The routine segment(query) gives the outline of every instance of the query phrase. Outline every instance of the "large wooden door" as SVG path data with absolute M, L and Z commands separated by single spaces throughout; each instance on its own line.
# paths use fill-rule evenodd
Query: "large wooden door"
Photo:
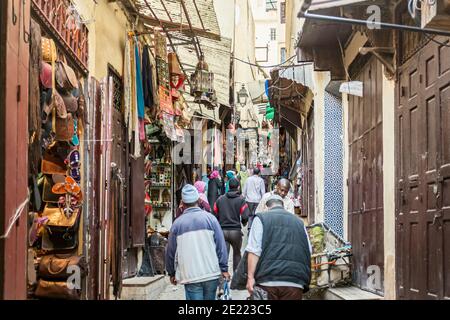
M 356 285 L 363 289 L 380 294 L 384 291 L 382 284 L 380 288 L 375 285 L 378 281 L 368 283 L 368 279 L 373 271 L 378 271 L 381 278 L 379 283 L 383 283 L 384 268 L 383 199 L 383 170 L 382 109 L 382 66 L 375 58 L 371 58 L 362 68 L 361 72 L 352 79 L 364 82 L 364 97 L 349 96 L 349 174 L 348 178 L 349 192 L 349 216 L 348 220 L 349 238 L 353 247 L 353 280 Z
M 440 38 L 441 44 L 430 42 L 401 67 L 397 86 L 396 121 L 396 149 L 397 175 L 396 190 L 397 194 L 396 223 L 397 285 L 399 299 L 450 299 L 450 51 L 448 39 Z
M 30 2 L 16 0 L 3 0 L 0 4 L 0 236 L 7 236 L 0 239 L 0 299 L 26 299 L 27 295 L 26 281 L 27 235 L 27 223 L 28 161 L 28 113 L 29 59 Z M 17 219 L 10 219 L 17 214 Z

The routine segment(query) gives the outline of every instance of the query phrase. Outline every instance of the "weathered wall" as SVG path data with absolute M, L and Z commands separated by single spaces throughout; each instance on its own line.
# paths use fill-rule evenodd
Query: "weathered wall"
M 343 122 L 343 234 L 343 238 L 348 241 L 348 198 L 349 192 L 347 183 L 349 174 L 349 124 L 349 105 L 348 94 L 343 93 L 342 96 Z
M 287 57 L 290 57 L 296 54 L 296 41 L 298 38 L 299 32 L 301 31 L 306 20 L 304 19 L 299 19 L 297 16 L 301 6 L 301 1 L 295 0 L 286 0 L 286 14 L 285 37 L 285 44 L 287 52 Z
M 280 1 L 276 3 L 277 10 L 266 11 L 266 0 L 251 0 L 251 4 L 253 15 L 255 22 L 255 30 L 256 47 L 262 47 L 269 46 L 268 57 L 268 61 L 258 63 L 261 65 L 275 65 L 280 63 L 280 49 L 285 46 L 285 24 L 280 23 Z M 273 28 L 277 29 L 276 40 L 272 41 L 270 38 L 270 29 Z M 258 51 L 257 57 L 260 58 L 265 55 L 261 54 L 263 51 Z
M 324 165 L 325 140 L 324 139 L 325 127 L 324 123 L 325 119 L 325 90 L 331 79 L 330 72 L 314 72 L 313 78 L 314 84 L 314 123 L 315 121 L 314 130 L 315 169 L 314 167 L 315 177 L 315 222 L 324 222 Z
M 107 76 L 109 62 L 121 75 L 123 70 L 123 56 L 127 29 L 129 24 L 125 15 L 121 8 L 115 3 L 110 3 L 106 0 L 98 0 L 98 5 L 93 2 L 79 0 L 73 0 L 78 11 L 87 22 L 87 26 L 89 30 L 89 67 L 90 75 L 98 79 L 100 79 Z
M 395 252 L 395 145 L 394 141 L 395 131 L 395 81 L 389 80 L 383 75 L 383 167 L 384 177 L 383 182 L 384 194 L 383 193 L 384 206 L 384 280 L 385 299 L 395 299 L 396 295 Z
M 235 57 L 245 61 L 250 61 L 251 63 L 255 63 L 255 24 L 249 0 L 235 0 L 236 4 L 235 13 L 235 23 L 233 48 Z M 240 84 L 251 82 L 257 79 L 263 79 L 257 67 L 251 66 L 236 60 L 234 62 L 234 77 L 236 84 L 236 92 L 240 89 Z

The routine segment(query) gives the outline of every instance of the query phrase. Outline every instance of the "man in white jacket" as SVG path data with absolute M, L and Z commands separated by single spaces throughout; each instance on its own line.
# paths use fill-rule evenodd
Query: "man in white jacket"
M 216 217 L 209 213 L 200 209 L 198 206 L 199 195 L 197 189 L 191 185 L 186 185 L 182 191 L 182 201 L 187 208 L 184 212 L 174 223 L 171 229 L 168 246 L 166 252 L 166 268 L 172 283 L 175 285 L 179 283 L 185 286 L 186 296 L 186 300 L 215 300 L 220 276 L 228 280 L 231 278 L 228 272 L 228 257 L 224 235 Z

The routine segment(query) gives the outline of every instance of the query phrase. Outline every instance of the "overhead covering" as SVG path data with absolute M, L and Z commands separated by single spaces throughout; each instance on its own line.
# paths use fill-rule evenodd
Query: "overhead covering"
M 305 18 L 306 20 L 300 34 L 297 55 L 298 61 L 307 62 L 314 62 L 314 70 L 319 71 L 330 71 L 332 80 L 338 81 L 347 79 L 347 75 L 341 55 L 353 33 L 358 29 L 349 24 L 344 24 L 339 22 L 319 20 L 317 19 Z M 310 13 L 333 17 L 340 17 L 366 19 L 371 15 L 366 12 L 369 5 L 379 5 L 382 9 L 382 15 L 386 14 L 383 11 L 389 8 L 389 1 L 383 0 L 336 0 L 332 1 L 328 0 L 314 0 L 308 11 Z
M 214 73 L 214 87 L 216 91 L 217 99 L 220 104 L 229 106 L 230 84 L 231 43 L 232 43 L 231 39 L 222 37 L 220 41 L 203 38 L 199 38 L 199 42 L 207 64 L 209 65 L 209 70 Z M 177 53 L 184 68 L 189 75 L 193 72 L 198 61 L 195 52 L 191 46 L 177 46 Z M 194 100 L 194 98 L 186 95 L 186 99 L 189 103 Z
M 278 77 L 278 70 L 272 72 L 272 76 L 273 80 L 270 81 L 270 102 L 272 106 L 275 106 L 282 125 L 286 125 L 287 129 L 295 127 L 303 128 L 305 120 L 308 114 L 313 102 L 314 95 L 312 91 L 309 87 L 295 81 L 286 78 Z
M 194 72 L 201 55 L 204 55 L 206 62 L 209 66 L 209 70 L 214 73 L 214 86 L 219 104 L 229 105 L 229 97 L 230 91 L 229 87 L 231 56 L 231 39 L 221 37 L 221 35 L 213 0 L 121 0 L 128 10 L 134 10 L 135 14 L 148 29 L 150 35 L 155 28 L 161 29 L 168 39 L 169 51 L 175 52 L 183 73 L 186 75 L 187 83 L 185 98 L 190 107 L 196 110 L 196 114 L 201 114 L 208 118 L 218 113 L 209 111 L 205 107 L 201 108 L 193 102 L 194 98 L 189 95 L 190 89 L 190 76 Z

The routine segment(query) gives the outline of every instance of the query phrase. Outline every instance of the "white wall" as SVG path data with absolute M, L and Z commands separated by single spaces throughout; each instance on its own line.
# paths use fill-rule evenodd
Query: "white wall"
M 234 8 L 236 0 L 214 0 L 213 2 L 217 17 L 218 23 L 219 23 L 220 33 L 222 37 L 233 38 L 234 32 L 234 26 L 232 22 L 235 20 L 235 12 Z
M 331 79 L 330 72 L 314 72 L 313 76 L 314 86 L 313 93 L 314 91 L 314 164 L 315 194 L 315 223 L 324 222 L 324 163 L 325 139 L 324 141 L 325 133 L 324 123 L 325 109 L 325 90 Z
M 395 251 L 395 145 L 394 141 L 395 133 L 395 81 L 387 79 L 383 73 L 383 189 L 384 211 L 384 298 L 392 300 L 396 298 Z
M 285 24 L 281 24 L 280 19 L 280 3 L 285 1 L 283 0 L 278 0 L 276 6 L 278 10 L 266 11 L 266 0 L 250 0 L 255 23 L 255 33 L 256 47 L 268 47 L 267 56 L 267 62 L 258 62 L 261 66 L 278 65 L 281 61 L 281 48 L 285 46 Z M 258 60 L 266 60 L 266 50 L 262 49 L 257 49 L 257 56 Z M 276 29 L 276 40 L 271 40 L 271 29 Z

